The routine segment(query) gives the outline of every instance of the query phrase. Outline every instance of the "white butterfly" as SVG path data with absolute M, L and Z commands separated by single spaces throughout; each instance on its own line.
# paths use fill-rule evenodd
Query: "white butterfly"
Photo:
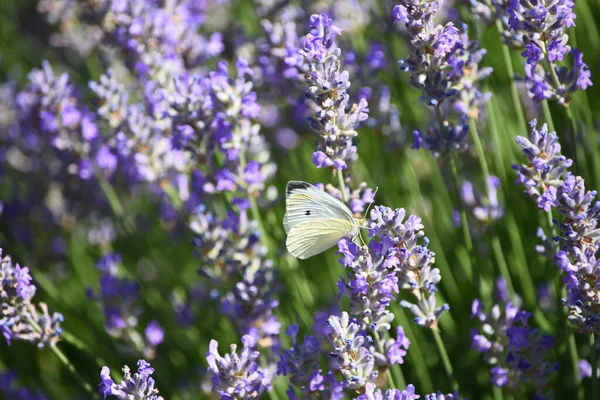
M 344 203 L 325 192 L 308 183 L 300 181 L 289 181 L 286 187 L 286 211 L 283 223 L 287 235 L 286 245 L 289 252 L 294 256 L 300 259 L 306 259 L 322 252 L 333 246 L 344 237 L 355 238 L 363 225 L 364 219 L 355 218 L 352 212 Z

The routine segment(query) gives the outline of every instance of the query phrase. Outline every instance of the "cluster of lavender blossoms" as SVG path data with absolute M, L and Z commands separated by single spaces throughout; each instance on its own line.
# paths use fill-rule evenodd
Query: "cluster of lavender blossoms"
M 315 336 L 305 336 L 302 343 L 297 341 L 298 327 L 296 324 L 292 324 L 286 331 L 292 342 L 292 347 L 284 351 L 280 355 L 280 360 L 277 366 L 277 375 L 289 376 L 290 380 L 290 385 L 287 392 L 288 398 L 292 400 L 307 399 L 323 399 L 340 400 L 345 398 L 342 384 L 338 382 L 332 371 L 329 371 L 325 376 L 321 368 L 319 359 L 322 353 L 321 343 Z
M 209 366 L 208 371 L 211 377 L 213 387 L 212 391 L 220 396 L 222 400 L 231 399 L 258 399 L 264 391 L 272 389 L 270 383 L 271 379 L 269 373 L 265 371 L 258 365 L 257 361 L 260 356 L 259 352 L 255 350 L 256 342 L 252 336 L 248 335 L 243 335 L 242 340 L 243 348 L 241 354 L 237 354 L 237 344 L 230 345 L 230 353 L 221 356 L 218 351 L 218 342 L 215 340 L 211 340 L 206 357 Z
M 55 253 L 61 252 L 56 242 L 64 231 L 70 231 L 80 222 L 91 215 L 107 215 L 108 203 L 102 196 L 94 195 L 101 191 L 97 181 L 112 177 L 116 167 L 116 159 L 112 151 L 104 142 L 97 126 L 95 114 L 82 104 L 76 87 L 72 85 L 67 73 L 56 74 L 48 62 L 44 62 L 42 68 L 32 70 L 28 76 L 28 84 L 22 91 L 14 93 L 11 100 L 14 104 L 14 121 L 1 129 L 2 143 L 0 148 L 3 176 L 2 184 L 9 194 L 4 199 L 4 223 L 9 226 L 15 239 L 32 250 L 52 248 Z
M 219 7 L 225 0 L 212 2 L 192 0 L 162 1 L 145 1 L 101 0 L 88 3 L 81 3 L 64 0 L 40 0 L 37 8 L 51 24 L 58 25 L 59 31 L 51 36 L 50 41 L 54 46 L 71 48 L 85 57 L 98 48 L 104 50 L 108 48 L 117 47 L 130 65 L 139 68 L 150 59 L 166 55 L 179 57 L 189 65 L 196 66 L 223 51 L 222 36 L 218 31 L 207 37 L 198 33 L 212 8 Z
M 449 306 L 445 304 L 437 307 L 435 295 L 441 278 L 439 269 L 433 267 L 435 260 L 435 253 L 428 248 L 429 240 L 425 235 L 422 222 L 420 217 L 413 215 L 407 217 L 404 209 L 393 209 L 382 206 L 375 206 L 370 215 L 370 234 L 373 238 L 369 243 L 369 248 L 372 253 L 372 262 L 388 274 L 385 278 L 393 280 L 394 286 L 389 281 L 378 290 L 384 295 L 382 304 L 386 304 L 391 293 L 384 289 L 391 286 L 397 293 L 396 288 L 407 290 L 415 296 L 416 302 L 412 303 L 407 300 L 402 300 L 401 305 L 409 309 L 415 316 L 414 323 L 433 329 L 437 329 L 438 320 L 442 313 L 449 310 Z M 344 253 L 346 266 L 352 256 L 352 252 Z M 390 273 L 394 274 L 396 278 L 390 277 Z M 379 306 L 379 301 L 374 304 Z
M 545 0 L 530 1 L 526 0 L 510 0 L 507 9 L 509 17 L 508 26 L 514 31 L 522 32 L 522 38 L 525 49 L 521 55 L 527 59 L 525 66 L 525 79 L 532 99 L 538 102 L 548 99 L 553 99 L 568 107 L 573 91 L 584 90 L 593 84 L 590 79 L 591 75 L 588 67 L 583 61 L 583 55 L 580 50 L 570 48 L 565 30 L 575 25 L 574 1 L 570 0 L 551 1 Z M 559 66 L 556 62 L 563 62 L 566 53 L 570 53 L 573 60 L 573 67 L 569 70 L 568 66 Z
M 491 382 L 498 387 L 517 392 L 534 390 L 536 399 L 552 399 L 552 392 L 547 388 L 549 379 L 552 373 L 558 369 L 558 364 L 548 360 L 552 350 L 554 340 L 552 336 L 544 334 L 538 329 L 529 326 L 528 320 L 533 314 L 521 310 L 509 300 L 505 282 L 502 278 L 497 281 L 495 295 L 497 303 L 493 305 L 487 315 L 483 310 L 482 302 L 478 299 L 474 300 L 472 307 L 472 316 L 481 322 L 481 327 L 472 331 L 472 347 L 483 354 L 485 360 L 491 367 Z
M 122 260 L 120 255 L 116 253 L 108 253 L 98 261 L 97 267 L 101 274 L 100 279 L 100 289 L 98 294 L 89 293 L 90 297 L 98 301 L 103 308 L 106 320 L 106 330 L 113 337 L 122 340 L 125 348 L 129 350 L 134 349 L 149 359 L 155 358 L 156 347 L 164 341 L 164 329 L 155 321 L 151 321 L 144 330 L 144 335 L 138 332 L 139 318 L 141 311 L 137 301 L 139 296 L 139 289 L 136 282 L 119 276 L 119 271 Z
M 45 303 L 40 303 L 36 306 L 32 301 L 37 288 L 32 284 L 32 277 L 28 268 L 13 263 L 10 255 L 3 255 L 0 248 L 0 298 L 2 310 L 0 317 L 0 329 L 8 344 L 13 340 L 23 341 L 35 344 L 39 347 L 53 346 L 59 341 L 62 330 L 60 326 L 63 320 L 62 314 L 58 313 L 50 314 L 48 308 Z
M 366 387 L 365 393 L 355 398 L 355 400 L 414 400 L 419 399 L 422 397 L 416 394 L 414 385 L 410 384 L 403 390 L 397 389 L 387 389 L 385 392 L 377 388 L 375 384 L 369 383 Z M 459 400 L 460 398 L 458 392 L 446 394 L 442 394 L 442 392 L 438 391 L 437 392 L 425 395 L 425 400 Z
M 151 375 L 155 372 L 149 363 L 142 359 L 137 362 L 138 369 L 137 373 L 131 374 L 130 368 L 126 365 L 122 368 L 123 374 L 123 380 L 117 385 L 110 376 L 110 369 L 105 366 L 102 368 L 100 376 L 101 380 L 99 387 L 99 392 L 103 395 L 105 399 L 109 396 L 113 396 L 117 399 L 122 400 L 140 399 L 141 400 L 164 400 L 162 396 L 158 396 L 159 391 L 155 386 L 155 382 Z
M 335 39 L 343 31 L 334 25 L 330 17 L 326 14 L 315 14 L 310 17 L 310 25 L 311 31 L 306 37 L 301 53 L 309 67 L 306 77 L 307 88 L 306 95 L 314 114 L 309 117 L 310 126 L 320 136 L 317 148 L 312 157 L 314 164 L 319 168 L 331 168 L 337 170 L 343 170 L 348 168 L 348 163 L 355 163 L 357 156 L 357 149 L 352 140 L 357 136 L 357 129 L 361 123 L 367 119 L 369 110 L 367 100 L 363 97 L 349 108 L 350 97 L 347 90 L 350 86 L 348 70 L 341 70 L 341 50 L 337 45 Z
M 549 213 L 555 205 L 557 191 L 564 182 L 564 175 L 572 165 L 572 161 L 561 154 L 561 146 L 555 132 L 548 132 L 548 124 L 543 124 L 541 129 L 537 129 L 537 119 L 530 122 L 530 138 L 518 136 L 516 140 L 528 160 L 528 164 L 518 165 L 512 165 L 517 172 L 517 178 L 516 183 L 522 184 L 525 188 L 525 193 L 537 203 L 538 207 Z
M 465 0 L 470 7 L 472 13 L 476 19 L 489 26 L 496 24 L 498 28 L 505 44 L 512 49 L 518 49 L 524 47 L 523 38 L 524 33 L 519 29 L 512 29 L 509 25 L 509 15 L 507 11 L 511 0 Z
M 597 255 L 599 232 L 597 227 L 600 208 L 600 203 L 596 199 L 597 191 L 587 190 L 583 178 L 572 174 L 567 170 L 573 163 L 560 154 L 560 146 L 556 133 L 547 131 L 545 125 L 539 132 L 533 120 L 529 139 L 518 136 L 517 141 L 531 164 L 514 167 L 520 172 L 517 182 L 525 184 L 527 193 L 536 199 L 539 207 L 547 211 L 554 211 L 563 217 L 555 222 L 559 229 L 560 249 L 555 255 L 555 261 L 565 275 L 567 298 L 562 300 L 569 311 L 568 319 L 581 334 L 600 334 L 600 317 L 598 310 L 600 303 L 600 290 L 595 282 L 599 279 Z M 523 181 L 522 176 L 531 178 Z
M 478 43 L 468 39 L 466 27 L 462 27 L 462 32 L 451 22 L 441 25 L 436 25 L 434 20 L 440 6 L 440 1 L 429 2 L 414 0 L 406 0 L 395 6 L 393 10 L 394 20 L 405 25 L 409 39 L 409 53 L 407 58 L 399 61 L 401 69 L 409 74 L 409 84 L 421 92 L 421 101 L 434 109 L 435 117 L 425 133 L 414 131 L 415 141 L 413 148 L 424 147 L 436 155 L 466 148 L 465 138 L 468 132 L 467 118 L 477 119 L 491 95 L 480 91 L 478 84 L 492 72 L 491 67 L 479 68 L 479 63 L 487 50 L 478 48 Z

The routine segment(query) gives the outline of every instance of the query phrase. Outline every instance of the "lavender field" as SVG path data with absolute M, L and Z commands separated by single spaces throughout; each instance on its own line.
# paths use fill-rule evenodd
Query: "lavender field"
M 12 400 L 71 399 L 172 400 L 210 399 L 437 400 L 600 399 L 598 353 L 600 326 L 600 146 L 600 85 L 592 85 L 600 67 L 600 0 L 0 0 L 0 365 L 0 398 Z

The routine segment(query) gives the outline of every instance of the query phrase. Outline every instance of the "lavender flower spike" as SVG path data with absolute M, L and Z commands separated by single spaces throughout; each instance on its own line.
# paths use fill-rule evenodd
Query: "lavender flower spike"
M 380 258 L 377 262 L 381 262 L 397 275 L 399 288 L 404 289 L 412 293 L 416 299 L 415 303 L 403 300 L 399 303 L 403 306 L 410 309 L 415 316 L 414 321 L 420 325 L 436 329 L 438 317 L 450 308 L 448 304 L 437 307 L 435 295 L 437 289 L 436 285 L 441 279 L 439 269 L 433 267 L 435 260 L 435 253 L 428 248 L 429 241 L 425 236 L 421 219 L 413 214 L 407 217 L 404 209 L 393 210 L 383 206 L 375 206 L 371 212 L 370 235 L 379 239 L 380 249 L 378 253 Z
M 568 37 L 565 30 L 575 25 L 574 0 L 538 0 L 534 1 L 524 0 L 510 0 L 507 9 L 509 17 L 508 24 L 513 31 L 522 32 L 522 37 L 525 48 L 521 55 L 526 58 L 525 71 L 525 80 L 529 88 L 530 95 L 534 101 L 542 101 L 548 99 L 554 99 L 568 107 L 573 92 L 579 89 L 583 90 L 592 85 L 589 68 L 583 61 L 583 54 L 577 49 L 571 49 L 568 43 Z M 570 71 L 566 66 L 557 66 L 556 62 L 563 62 L 564 57 L 569 51 L 573 59 L 573 66 Z M 546 59 L 546 63 L 541 62 Z
M 310 398 L 313 394 L 326 391 L 326 381 L 319 366 L 319 357 L 321 353 L 321 348 L 319 340 L 312 336 L 305 336 L 303 344 L 297 341 L 298 326 L 293 323 L 286 332 L 292 341 L 293 347 L 280 354 L 280 360 L 277 366 L 277 375 L 290 376 L 290 386 L 288 390 L 288 396 L 291 398 L 296 398 L 296 394 L 294 387 L 298 388 L 303 398 Z
M 510 302 L 506 301 L 506 295 L 503 282 L 500 278 L 497 283 L 497 291 L 498 303 L 494 305 L 488 313 L 484 313 L 481 301 L 475 298 L 472 307 L 473 316 L 481 322 L 481 328 L 472 331 L 472 347 L 484 355 L 484 359 L 491 367 L 491 382 L 498 387 L 505 387 L 514 390 L 533 390 L 538 398 L 546 398 L 550 393 L 548 386 L 549 376 L 558 369 L 558 364 L 548 360 L 553 344 L 553 338 L 529 326 L 528 321 L 532 314 L 519 309 Z
M 317 151 L 313 153 L 313 163 L 319 168 L 325 167 L 339 170 L 346 169 L 349 163 L 355 162 L 357 157 L 357 150 L 352 140 L 357 134 L 357 129 L 361 122 L 367 120 L 369 111 L 366 99 L 361 98 L 358 104 L 348 107 L 350 97 L 346 90 L 350 87 L 348 71 L 341 71 L 340 61 L 341 51 L 335 42 L 336 36 L 341 35 L 341 29 L 337 28 L 327 14 L 313 14 L 310 19 L 311 32 L 307 34 L 301 54 L 309 66 L 309 71 L 306 75 L 306 80 L 308 87 L 306 94 L 315 113 L 309 119 L 310 126 L 319 136 Z
M 10 255 L 3 256 L 1 247 L 0 249 L 0 298 L 2 309 L 0 317 L 0 329 L 6 340 L 10 344 L 11 340 L 19 340 L 37 344 L 38 347 L 53 346 L 59 341 L 62 330 L 59 326 L 63 320 L 62 314 L 56 313 L 50 314 L 45 303 L 39 303 L 40 312 L 32 300 L 36 291 L 35 285 L 31 284 L 32 278 L 28 268 L 13 264 Z
M 517 178 L 516 182 L 524 185 L 526 194 L 535 200 L 539 207 L 548 213 L 556 200 L 557 188 L 563 184 L 563 176 L 566 170 L 572 165 L 572 161 L 561 154 L 561 146 L 555 132 L 549 132 L 546 123 L 538 131 L 537 126 L 537 120 L 533 119 L 530 123 L 531 130 L 529 139 L 518 135 L 516 139 L 529 163 L 520 165 L 513 165 L 513 169 L 517 170 Z
M 242 337 L 243 348 L 240 355 L 237 354 L 237 345 L 233 344 L 230 347 L 230 353 L 221 356 L 218 351 L 218 342 L 215 340 L 211 340 L 206 358 L 209 365 L 208 371 L 212 376 L 213 392 L 219 394 L 221 399 L 258 399 L 263 392 L 271 389 L 270 382 L 270 378 L 267 373 L 260 368 L 256 361 L 260 355 L 258 351 L 254 350 L 256 342 L 249 334 Z
M 340 317 L 333 315 L 329 317 L 328 321 L 332 331 L 328 338 L 333 347 L 333 351 L 329 354 L 344 377 L 342 384 L 345 388 L 352 389 L 359 389 L 365 386 L 366 384 L 375 382 L 378 376 L 378 372 L 375 368 L 375 358 L 367 348 L 367 338 L 360 334 L 360 329 L 359 325 L 351 321 L 348 313 L 344 312 Z
M 123 380 L 117 385 L 110 376 L 110 369 L 104 365 L 101 371 L 101 381 L 99 385 L 99 390 L 105 399 L 110 395 L 122 400 L 129 400 L 133 399 L 146 400 L 164 400 L 162 396 L 158 396 L 158 389 L 154 388 L 155 382 L 151 375 L 155 372 L 149 363 L 144 360 L 137 361 L 138 372 L 132 375 L 128 366 L 126 364 L 123 368 Z

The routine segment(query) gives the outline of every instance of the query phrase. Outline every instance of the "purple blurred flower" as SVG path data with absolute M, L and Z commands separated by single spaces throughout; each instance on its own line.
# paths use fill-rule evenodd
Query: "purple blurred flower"
M 159 325 L 157 321 L 151 321 L 146 328 L 144 332 L 146 339 L 151 346 L 157 346 L 163 342 L 164 338 L 164 329 Z
M 500 180 L 495 176 L 490 176 L 486 185 L 488 192 L 486 196 L 474 189 L 473 184 L 469 181 L 464 182 L 460 190 L 460 195 L 462 200 L 466 207 L 478 221 L 485 223 L 492 223 L 497 220 L 502 218 L 504 211 L 503 207 L 499 204 L 497 192 L 501 184 Z
M 319 363 L 319 357 L 321 353 L 321 347 L 320 342 L 314 337 L 305 335 L 303 343 L 297 342 L 297 338 L 298 328 L 296 324 L 292 324 L 286 332 L 292 341 L 292 348 L 286 350 L 280 354 L 280 360 L 277 366 L 277 375 L 290 376 L 290 386 L 287 390 L 297 396 L 294 387 L 299 390 L 303 398 L 309 398 L 316 393 L 325 392 L 327 381 L 323 375 Z
M 501 387 L 507 387 L 513 390 L 530 387 L 535 391 L 536 395 L 545 398 L 551 392 L 548 386 L 548 380 L 551 374 L 558 369 L 558 363 L 554 363 L 547 360 L 553 346 L 553 338 L 528 325 L 528 320 L 532 314 L 519 309 L 511 303 L 503 299 L 497 299 L 498 303 L 494 305 L 488 313 L 484 313 L 481 301 L 475 298 L 472 308 L 472 316 L 481 322 L 481 328 L 473 330 L 471 334 L 473 348 L 482 353 L 487 364 L 491 365 L 491 382 L 495 385 Z
M 592 369 L 591 365 L 587 360 L 583 359 L 580 359 L 578 363 L 580 377 L 583 378 L 587 378 L 592 376 Z
M 106 330 L 111 336 L 125 341 L 127 351 L 134 350 L 143 354 L 146 358 L 151 359 L 155 357 L 155 347 L 164 340 L 164 330 L 156 321 L 152 321 L 145 329 L 143 336 L 138 330 L 139 318 L 141 314 L 141 308 L 138 303 L 139 289 L 136 282 L 119 276 L 122 259 L 118 253 L 107 253 L 98 260 L 97 267 L 100 272 L 100 289 L 98 293 L 88 291 L 90 297 L 99 302 L 104 312 L 106 320 Z
M 35 392 L 27 388 L 23 387 L 17 387 L 16 382 L 17 376 L 14 372 L 10 371 L 3 371 L 0 375 L 0 393 L 5 399 L 26 400 L 47 400 L 47 397 L 38 392 Z

